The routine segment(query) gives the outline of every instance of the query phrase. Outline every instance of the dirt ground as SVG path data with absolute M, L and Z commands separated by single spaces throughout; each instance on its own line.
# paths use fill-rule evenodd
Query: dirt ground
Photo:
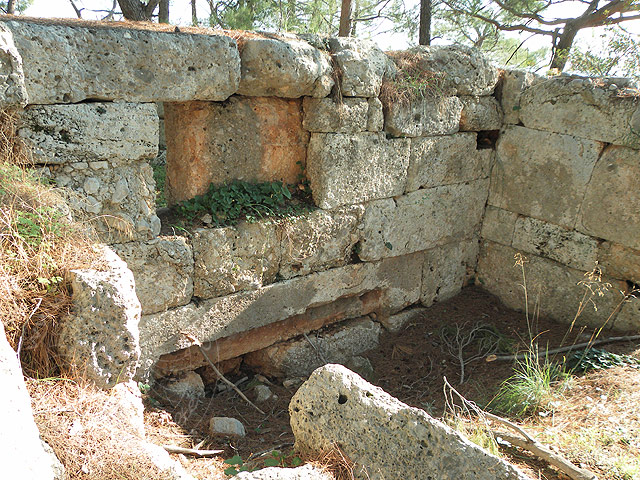
M 524 314 L 508 309 L 495 297 L 476 287 L 465 289 L 453 299 L 433 306 L 398 333 L 383 333 L 379 349 L 365 353 L 375 370 L 375 384 L 407 404 L 424 409 L 435 417 L 441 417 L 445 411 L 444 377 L 467 398 L 482 407 L 488 404 L 498 391 L 499 385 L 513 373 L 511 361 L 487 362 L 481 358 L 466 366 L 464 383 L 460 384 L 461 369 L 455 358 L 449 353 L 442 338 L 443 326 L 461 325 L 464 331 L 479 323 L 493 325 L 498 332 L 510 339 L 513 349 L 528 344 L 532 332 L 541 348 L 588 340 L 591 332 L 574 330 L 565 338 L 568 326 L 541 319 L 534 325 L 528 325 Z M 640 419 L 636 407 L 640 402 L 640 371 L 627 367 L 590 374 L 576 379 L 558 400 L 552 410 L 519 422 L 544 441 L 555 443 L 558 450 L 571 460 L 597 473 L 600 478 L 616 480 L 637 480 L 640 476 Z M 155 399 L 147 398 L 146 420 L 149 436 L 156 443 L 225 450 L 220 458 L 228 458 L 237 454 L 255 466 L 261 466 L 265 454 L 275 449 L 287 452 L 292 450 L 294 439 L 289 425 L 288 404 L 298 385 L 272 379 L 268 386 L 278 396 L 259 405 L 267 414 L 261 415 L 231 390 L 208 397 L 205 402 L 181 402 L 178 406 L 159 405 Z M 563 480 L 567 477 L 522 450 L 507 447 L 502 453 L 534 478 Z M 606 432 L 611 432 L 611 441 L 608 447 L 617 449 L 638 465 L 637 478 L 633 468 L 611 466 L 608 450 L 595 448 L 590 455 L 588 447 L 581 447 L 582 431 L 591 434 L 594 423 L 599 428 L 594 435 L 599 438 Z M 227 416 L 239 419 L 246 427 L 247 435 L 243 438 L 210 437 L 207 432 L 208 419 L 213 416 Z M 197 476 L 204 474 L 209 478 L 223 477 L 219 460 L 194 460 L 181 457 L 181 461 Z M 234 382 L 247 377 L 239 386 L 253 400 L 253 385 L 260 383 L 256 373 L 241 368 L 226 376 Z M 640 357 L 640 345 L 636 342 L 609 344 L 606 350 Z M 618 433 L 621 419 L 625 419 L 624 435 Z M 566 435 L 574 430 L 578 433 L 572 436 Z

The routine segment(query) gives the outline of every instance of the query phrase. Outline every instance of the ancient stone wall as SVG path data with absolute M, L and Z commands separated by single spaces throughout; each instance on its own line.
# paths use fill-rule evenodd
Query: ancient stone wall
M 139 378 L 146 378 L 154 365 L 158 374 L 194 369 L 205 363 L 182 332 L 198 337 L 212 358 L 223 362 L 251 353 L 254 362 L 285 361 L 281 341 L 353 318 L 368 338 L 377 336 L 391 315 L 415 304 L 427 306 L 455 295 L 477 272 L 480 282 L 514 308 L 522 308 L 512 254 L 521 250 L 529 255 L 532 284 L 543 278 L 553 287 L 542 312 L 568 320 L 565 298 L 597 259 L 621 290 L 640 280 L 638 98 L 622 85 L 567 79 L 545 80 L 510 71 L 499 84 L 499 71 L 476 52 L 462 47 L 422 47 L 412 51 L 412 60 L 439 79 L 435 87 L 410 99 L 381 102 L 381 84 L 397 75 L 397 56 L 387 56 L 369 41 L 315 37 L 243 38 L 240 47 L 228 36 L 136 30 L 80 23 L 56 24 L 1 20 L 4 89 L 0 102 L 5 107 L 20 106 L 21 136 L 34 147 L 34 159 L 55 182 L 76 192 L 73 209 L 91 220 L 133 272 L 141 305 Z M 190 235 L 159 236 L 161 225 L 154 203 L 155 186 L 149 162 L 158 155 L 158 146 L 166 147 L 167 194 L 170 204 L 204 193 L 210 184 L 232 180 L 293 182 L 305 170 L 317 211 L 280 224 L 262 221 L 221 228 L 199 228 Z M 618 327 L 639 327 L 638 304 L 625 304 L 617 319 Z

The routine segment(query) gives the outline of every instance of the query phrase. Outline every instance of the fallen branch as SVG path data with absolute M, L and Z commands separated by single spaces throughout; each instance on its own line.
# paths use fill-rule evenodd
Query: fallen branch
M 230 387 L 244 400 L 250 405 L 263 415 L 267 414 L 263 411 L 246 397 L 233 382 L 229 381 L 219 370 L 211 360 L 206 353 L 202 346 L 201 342 L 195 337 L 185 332 L 181 332 L 185 337 L 198 347 L 202 355 L 212 368 L 220 380 L 224 382 Z
M 628 341 L 640 340 L 640 335 L 629 335 L 631 336 L 612 337 L 604 339 L 586 342 L 548 350 L 544 354 L 551 354 L 567 352 L 577 349 L 585 348 L 608 343 Z M 518 360 L 524 360 L 530 353 L 523 353 L 515 355 L 503 355 L 499 356 L 495 355 L 490 355 L 485 358 L 485 362 Z
M 215 456 L 219 454 L 224 452 L 224 450 L 201 450 L 170 445 L 163 445 L 163 447 L 167 452 L 172 453 L 188 455 L 199 457 L 206 457 Z

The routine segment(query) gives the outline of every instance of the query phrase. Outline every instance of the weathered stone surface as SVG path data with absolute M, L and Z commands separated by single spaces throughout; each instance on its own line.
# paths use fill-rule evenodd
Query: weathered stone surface
M 206 192 L 210 183 L 220 184 L 236 179 L 253 182 L 276 181 L 295 183 L 305 163 L 308 139 L 308 133 L 302 129 L 302 101 L 298 100 L 233 96 L 225 103 L 193 102 L 165 104 L 165 126 L 167 134 L 167 191 L 169 203 L 173 203 L 188 199 Z
M 179 34 L 140 29 L 112 28 L 104 26 L 60 25 L 13 19 L 1 22 L 13 33 L 15 44 L 24 61 L 25 84 L 31 104 L 76 103 L 85 100 L 121 100 L 137 102 L 203 100 L 223 101 L 237 90 L 240 77 L 240 61 L 235 40 L 227 36 Z
M 488 180 L 484 179 L 468 183 L 443 186 L 414 191 L 396 199 L 384 199 L 372 202 L 367 205 L 363 221 L 364 226 L 359 256 L 362 260 L 369 261 L 430 249 L 436 246 L 472 237 L 479 227 L 487 195 Z
M 210 419 L 209 432 L 214 435 L 226 435 L 244 437 L 246 433 L 244 425 L 238 419 L 227 417 L 214 417 Z
M 598 261 L 607 276 L 619 279 L 628 280 L 635 283 L 640 284 L 640 250 L 631 249 L 623 245 L 612 242 L 603 242 L 599 245 L 598 256 Z
M 640 176 L 640 151 L 623 147 L 609 146 L 599 158 L 587 187 L 578 222 L 577 227 L 582 232 L 616 242 L 636 249 L 640 249 Z
M 168 399 L 174 405 L 178 405 L 182 403 L 191 403 L 205 397 L 205 389 L 202 377 L 193 371 L 183 372 L 165 381 L 154 384 L 154 397 L 156 393 L 162 398 Z
M 282 225 L 281 229 L 281 258 L 279 276 L 286 279 L 294 277 L 345 265 L 350 261 L 354 247 L 360 238 L 358 227 L 365 208 L 361 205 L 338 208 L 333 211 L 317 210 L 301 217 L 293 218 Z
M 570 267 L 584 271 L 591 271 L 597 262 L 598 242 L 593 238 L 575 231 L 571 230 L 539 220 L 528 217 L 520 217 L 516 222 L 512 244 L 514 249 L 555 260 Z
M 41 164 L 64 164 L 80 162 L 109 161 L 134 162 L 154 158 L 158 153 L 158 120 L 155 104 L 113 103 L 85 103 L 73 105 L 38 105 L 27 107 L 21 115 L 19 134 L 31 147 L 35 162 Z
M 414 307 L 404 310 L 387 318 L 380 318 L 379 321 L 385 328 L 387 330 L 393 333 L 397 333 L 398 332 L 415 320 L 419 320 L 423 316 L 427 310 L 426 308 L 417 307 Z
M 245 38 L 241 53 L 241 71 L 242 75 L 238 91 L 240 95 L 255 96 L 271 96 L 293 98 L 298 98 L 303 96 L 324 97 L 329 94 L 333 85 L 332 70 L 327 54 L 313 47 L 303 40 L 287 38 L 274 39 L 268 38 Z
M 420 46 L 412 48 L 409 52 L 418 56 L 418 66 L 427 71 L 442 74 L 442 83 L 439 87 L 445 95 L 469 95 L 480 96 L 491 95 L 498 80 L 498 69 L 490 64 L 487 58 L 482 54 L 478 50 L 460 45 L 450 45 L 448 46 Z
M 268 401 L 272 399 L 277 399 L 278 397 L 271 390 L 268 386 L 263 384 L 259 384 L 254 387 L 253 390 L 255 397 L 255 403 L 263 403 Z
M 265 468 L 252 472 L 241 472 L 235 477 L 239 480 L 333 480 L 334 476 L 316 466 L 310 464 L 306 464 L 295 468 L 287 468 L 273 467 Z
M 159 356 L 191 346 L 189 342 L 180 332 L 190 333 L 204 343 L 270 324 L 304 313 L 307 309 L 327 304 L 344 297 L 361 295 L 375 290 L 379 290 L 380 315 L 389 315 L 419 301 L 423 258 L 421 253 L 400 257 L 396 257 L 373 263 L 359 263 L 272 284 L 254 291 L 244 292 L 224 297 L 194 303 L 158 314 L 143 316 L 140 325 L 140 341 L 142 355 L 138 378 L 144 378 Z
M 421 99 L 417 99 L 408 104 L 398 102 L 390 105 L 385 117 L 385 131 L 396 137 L 414 137 L 434 135 L 449 135 L 459 131 L 460 121 L 463 105 L 459 98 L 454 96 L 445 97 L 428 97 Z
M 640 148 L 640 97 L 635 90 L 626 88 L 630 79 L 617 79 L 585 78 L 566 76 L 560 76 L 535 83 L 522 93 L 520 117 L 526 127 L 542 130 L 568 134 L 599 141 L 636 148 Z
M 381 101 L 376 97 L 372 98 L 368 98 L 369 107 L 368 111 L 367 130 L 373 132 L 381 131 L 384 126 L 384 119 L 383 106 Z
M 55 474 L 59 469 L 60 464 L 55 455 L 46 451 L 37 427 L 34 421 L 29 394 L 25 385 L 23 375 L 18 358 L 6 339 L 3 323 L 0 320 L 0 384 L 3 392 L 0 396 L 0 417 L 3 433 L 0 437 L 0 445 L 3 460 L 2 470 L 14 478 L 30 480 L 62 480 L 65 476 Z
M 478 97 L 474 96 L 462 96 L 460 99 L 463 106 L 461 114 L 459 127 L 460 131 L 475 131 L 498 130 L 502 127 L 503 121 L 503 115 L 501 107 L 495 97 L 489 96 Z
M 614 328 L 618 330 L 637 333 L 640 329 L 640 299 L 636 296 L 630 299 L 623 305 L 618 315 L 614 320 Z
M 51 167 L 51 177 L 59 187 L 67 187 L 79 193 L 70 197 L 69 202 L 76 215 L 89 220 L 107 243 L 122 243 L 136 240 L 143 241 L 153 238 L 160 233 L 161 223 L 155 212 L 155 183 L 152 169 L 148 163 L 144 162 L 133 163 L 116 161 L 73 162 L 59 168 Z
M 411 139 L 411 147 L 408 170 L 406 191 L 410 192 L 422 188 L 459 183 L 488 177 L 491 157 L 488 150 L 476 150 L 476 133 L 460 133 L 448 136 L 440 136 Z
M 135 242 L 113 245 L 113 249 L 126 262 L 129 269 L 133 272 L 136 286 L 136 293 L 142 307 L 142 314 L 152 314 L 189 303 L 193 294 L 193 283 L 194 263 L 192 249 L 183 236 L 164 236 L 147 242 Z
M 342 98 L 340 102 L 330 98 L 318 98 L 305 97 L 303 102 L 304 114 L 303 128 L 311 132 L 354 133 L 368 130 L 368 122 L 369 102 L 364 98 Z
M 496 160 L 492 168 L 489 204 L 518 213 L 537 218 L 562 226 L 573 228 L 595 164 L 601 149 L 601 143 L 565 135 L 544 132 L 511 125 L 501 136 L 498 142 Z
M 329 364 L 315 371 L 292 398 L 289 408 L 292 429 L 296 440 L 296 448 L 305 451 L 319 451 L 329 448 L 334 443 L 338 443 L 344 452 L 357 466 L 354 472 L 357 478 L 376 480 L 396 478 L 432 478 L 442 480 L 449 480 L 466 478 L 478 480 L 524 480 L 528 478 L 515 467 L 488 453 L 422 410 L 405 405 L 379 388 L 368 383 L 354 373 L 339 365 Z
M 109 389 L 120 383 L 129 381 L 135 373 L 140 353 L 138 323 L 139 325 L 141 308 L 135 293 L 135 284 L 133 275 L 125 263 L 109 247 L 103 247 L 99 253 L 104 259 L 108 267 L 108 271 L 82 270 L 71 270 L 73 313 L 64 320 L 58 338 L 58 349 L 65 359 L 99 387 L 105 389 Z
M 3 108 L 26 105 L 28 101 L 23 68 L 22 59 L 18 51 L 15 46 L 12 34 L 5 26 L 0 24 L 0 108 Z
M 234 227 L 207 229 L 199 229 L 195 231 L 192 240 L 195 264 L 194 287 L 194 294 L 201 298 L 212 298 L 246 290 L 254 290 L 273 282 L 279 269 L 280 255 L 280 242 L 275 225 L 266 222 L 252 223 L 243 222 Z
M 344 364 L 352 357 L 377 347 L 381 329 L 381 325 L 366 317 L 348 321 L 331 330 L 316 334 L 273 345 L 265 349 L 250 353 L 244 357 L 245 363 L 266 375 L 276 377 L 306 377 L 315 369 L 328 363 L 337 363 Z
M 395 66 L 391 59 L 379 49 L 375 43 L 369 40 L 343 37 L 329 38 L 329 45 L 333 59 L 340 70 L 340 91 L 342 95 L 352 97 L 374 97 L 378 96 L 382 82 L 384 76 L 394 74 Z
M 374 199 L 400 195 L 405 191 L 406 173 L 409 160 L 409 140 L 403 139 L 387 140 L 382 133 L 364 133 L 359 135 L 339 134 L 312 134 L 309 146 L 307 164 L 307 173 L 311 186 L 315 203 L 321 208 L 330 209 L 343 205 L 359 203 Z
M 525 268 L 530 306 L 530 310 L 536 304 L 539 308 L 540 316 L 547 316 L 568 325 L 574 320 L 580 301 L 583 299 L 586 287 L 582 283 L 585 279 L 584 272 L 564 266 L 554 261 L 533 255 L 525 255 L 528 259 Z M 515 265 L 514 256 L 518 250 L 490 242 L 484 242 L 481 248 L 477 271 L 478 284 L 500 298 L 502 302 L 510 308 L 521 311 L 525 309 L 525 299 L 522 287 L 522 268 Z M 622 297 L 619 291 L 625 291 L 627 287 L 625 283 L 604 277 L 603 282 L 608 282 L 612 285 L 603 296 L 596 296 L 592 299 L 597 305 L 597 312 L 591 305 L 587 306 L 576 321 L 578 325 L 602 326 Z
M 481 233 L 481 237 L 486 240 L 490 240 L 507 246 L 511 245 L 514 233 L 516 222 L 519 214 L 489 205 L 486 206 Z
M 426 306 L 430 306 L 434 303 L 447 300 L 457 295 L 468 282 L 474 276 L 478 258 L 479 244 L 477 239 L 474 239 L 440 246 L 425 252 L 422 281 L 421 303 Z
M 503 120 L 505 124 L 516 124 L 520 123 L 520 112 L 521 108 L 520 101 L 522 92 L 535 82 L 543 79 L 532 73 L 520 70 L 501 70 L 500 81 L 496 90 L 496 95 L 500 101 L 504 116 Z

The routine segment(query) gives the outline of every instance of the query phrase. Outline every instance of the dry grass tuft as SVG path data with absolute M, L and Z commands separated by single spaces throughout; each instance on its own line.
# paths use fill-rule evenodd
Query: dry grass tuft
M 58 320 L 69 312 L 70 294 L 67 278 L 69 269 L 91 265 L 90 250 L 90 240 L 85 228 L 75 223 L 71 219 L 63 191 L 51 187 L 45 184 L 28 168 L 31 164 L 31 157 L 28 149 L 16 134 L 16 118 L 11 112 L 0 112 L 0 316 L 3 320 L 8 338 L 13 348 L 19 351 L 25 374 L 32 376 L 50 376 L 59 374 L 59 363 L 55 354 L 54 341 Z
M 444 95 L 444 81 L 446 76 L 445 72 L 435 72 L 425 69 L 421 62 L 421 55 L 410 51 L 386 52 L 393 60 L 397 67 L 397 72 L 394 78 L 384 78 L 381 86 L 380 99 L 386 109 L 395 104 L 407 105 L 418 99 L 440 97 Z
M 305 463 L 309 463 L 323 470 L 328 472 L 337 480 L 353 480 L 356 478 L 354 472 L 356 465 L 342 450 L 338 445 L 334 444 L 329 448 L 320 452 L 302 452 L 301 457 Z

